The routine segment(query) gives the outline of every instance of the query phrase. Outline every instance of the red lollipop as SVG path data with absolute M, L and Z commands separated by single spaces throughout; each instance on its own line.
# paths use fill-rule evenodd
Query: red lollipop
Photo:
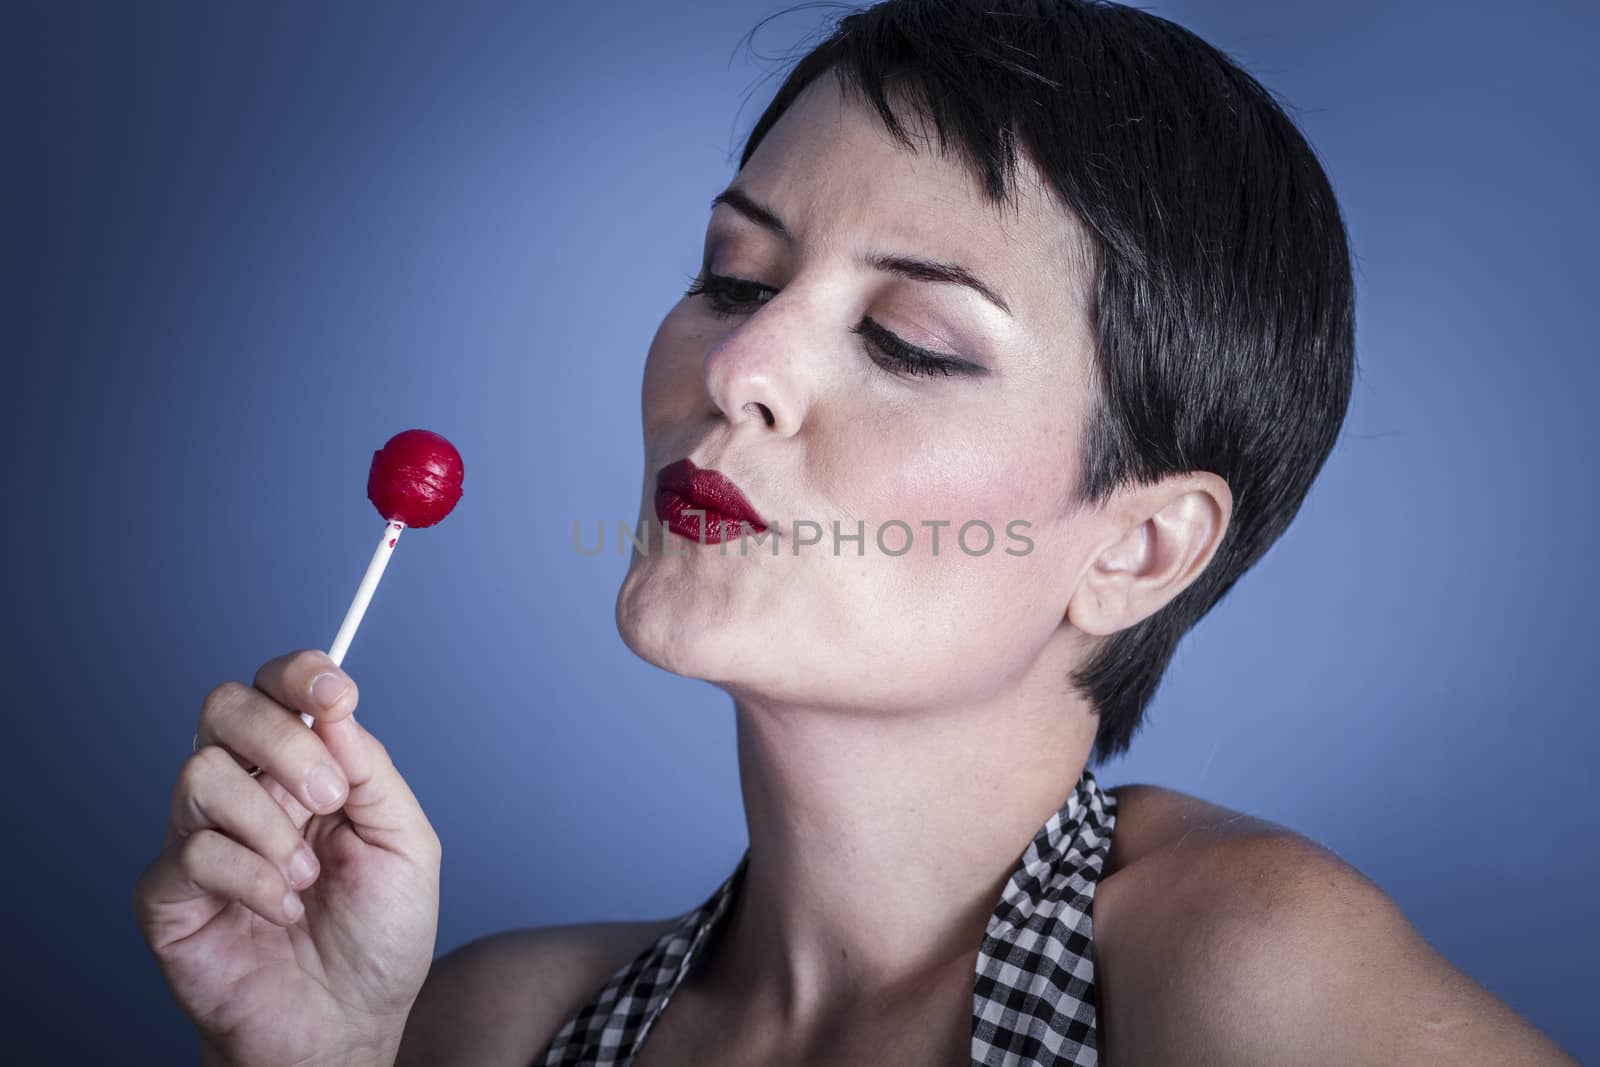
M 368 496 L 383 517 L 411 527 L 429 527 L 439 522 L 451 511 L 462 495 L 463 465 L 459 452 L 442 436 L 421 428 L 399 432 L 374 454 L 368 482 Z

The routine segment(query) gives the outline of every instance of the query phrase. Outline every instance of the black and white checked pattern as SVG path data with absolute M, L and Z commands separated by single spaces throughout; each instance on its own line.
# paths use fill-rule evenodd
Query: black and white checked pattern
M 1115 822 L 1116 798 L 1102 790 L 1087 767 L 1070 795 L 1031 840 L 990 918 L 977 961 L 974 985 L 971 1054 L 973 1067 L 1092 1067 L 1098 1063 L 1096 1040 L 1096 992 L 1092 954 L 1091 902 L 1108 853 Z M 710 898 L 619 971 L 558 1032 L 533 1067 L 628 1067 L 705 941 L 734 898 L 750 860 L 748 849 L 733 872 Z

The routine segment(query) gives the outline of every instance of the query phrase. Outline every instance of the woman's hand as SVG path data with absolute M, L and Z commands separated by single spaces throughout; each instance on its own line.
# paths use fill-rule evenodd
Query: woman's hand
M 323 652 L 308 650 L 277 657 L 260 667 L 252 687 L 226 682 L 207 695 L 200 717 L 197 749 L 179 773 L 162 851 L 139 877 L 133 900 L 136 917 L 180 1006 L 200 1031 L 208 1061 L 264 1067 L 329 1063 L 392 1063 L 409 1012 L 431 965 L 437 928 L 441 847 L 434 830 L 382 744 L 352 718 L 358 697 L 355 685 Z M 309 730 L 296 713 L 303 711 L 317 720 Z

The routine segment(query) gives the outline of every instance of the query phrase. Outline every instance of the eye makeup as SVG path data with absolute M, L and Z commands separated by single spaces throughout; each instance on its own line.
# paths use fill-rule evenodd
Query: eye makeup
M 931 351 L 908 343 L 867 315 L 850 330 L 863 338 L 869 355 L 877 364 L 894 373 L 917 377 L 982 376 L 988 373 L 985 368 L 960 358 Z M 744 279 L 712 273 L 706 269 L 691 280 L 685 296 L 704 296 L 709 310 L 719 318 L 729 318 L 754 311 L 779 291 L 775 288 Z

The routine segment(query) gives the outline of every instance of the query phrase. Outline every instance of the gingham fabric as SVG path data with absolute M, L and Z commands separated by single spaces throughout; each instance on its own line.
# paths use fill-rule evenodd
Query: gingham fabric
M 971 1056 L 974 1067 L 1089 1067 L 1098 1063 L 1096 1040 L 1096 993 L 1091 945 L 1091 902 L 1109 850 L 1115 822 L 1116 798 L 1100 789 L 1092 773 L 1085 768 L 1075 788 L 1029 843 L 990 917 L 977 960 L 974 979 Z M 558 1032 L 533 1067 L 628 1067 L 685 974 L 693 967 L 700 948 L 733 901 L 749 862 L 748 849 L 728 879 L 701 905 L 620 970 Z

